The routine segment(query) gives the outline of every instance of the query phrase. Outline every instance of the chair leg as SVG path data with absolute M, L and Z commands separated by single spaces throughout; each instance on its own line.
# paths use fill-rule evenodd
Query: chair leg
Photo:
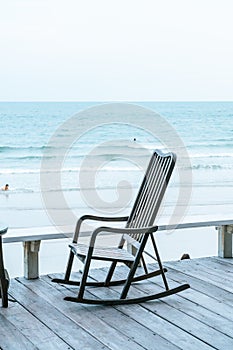
M 9 284 L 9 282 L 6 278 L 0 280 L 0 286 L 2 302 L 2 306 L 5 308 L 9 307 L 8 306 L 8 296 L 7 292 Z
M 74 258 L 74 254 L 71 250 L 70 253 L 67 265 L 65 276 L 65 280 L 69 280 L 70 278 L 70 276 L 72 268 Z
M 156 256 L 157 260 L 161 273 L 164 284 L 166 290 L 168 291 L 169 289 L 168 283 L 166 278 L 162 264 L 159 254 L 155 240 L 153 234 L 151 234 L 151 238 L 153 246 Z
M 105 286 L 109 286 L 110 284 L 111 279 L 113 275 L 115 268 L 117 264 L 118 263 L 114 261 L 113 263 L 112 261 L 112 263 L 107 274 L 105 281 Z
M 82 299 L 85 289 L 87 279 L 90 266 L 91 262 L 91 259 L 93 251 L 93 247 L 90 247 L 89 250 L 88 255 L 87 253 L 86 260 L 84 265 L 84 269 L 83 271 L 78 294 L 78 299 Z
M 2 306 L 4 307 L 8 307 L 8 296 L 7 292 L 9 284 L 9 277 L 6 269 L 4 269 L 3 255 L 2 250 L 2 237 L 0 234 L 0 296 L 2 299 Z
M 146 265 L 145 260 L 142 254 L 141 259 L 141 260 L 145 273 L 148 274 L 148 270 Z
M 109 286 L 110 284 L 111 279 L 112 277 L 117 264 L 117 263 L 115 260 L 111 265 L 107 274 L 105 281 L 105 286 Z M 126 240 L 122 237 L 119 243 L 118 248 L 121 249 L 123 248 L 125 241 Z
M 69 284 L 71 272 L 74 258 L 74 254 L 71 250 L 70 253 L 66 269 L 65 276 L 63 279 L 58 278 L 54 278 L 53 277 L 52 282 L 59 283 Z
M 135 260 L 132 266 L 128 275 L 128 277 L 124 286 L 121 294 L 120 299 L 124 299 L 126 298 L 132 281 L 139 263 L 148 238 L 148 234 L 144 234 L 144 237 L 142 241 L 139 249 L 136 255 Z

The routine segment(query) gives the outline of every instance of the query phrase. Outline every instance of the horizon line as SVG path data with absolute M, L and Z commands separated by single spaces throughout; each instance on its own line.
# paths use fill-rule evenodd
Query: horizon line
M 186 103 L 195 102 L 199 102 L 197 103 L 204 102 L 233 102 L 233 100 L 0 100 L 0 103 L 38 103 L 36 102 L 43 103 L 57 103 L 55 102 L 64 103 L 114 103 L 135 103 L 135 102 L 140 103 L 149 102 L 158 103 L 183 102 L 181 103 L 188 102 Z

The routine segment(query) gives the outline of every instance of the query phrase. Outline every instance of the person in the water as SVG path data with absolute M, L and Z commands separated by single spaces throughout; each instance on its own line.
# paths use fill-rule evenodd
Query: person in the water
M 9 184 L 7 184 L 3 187 L 2 188 L 3 191 L 8 191 L 9 189 Z

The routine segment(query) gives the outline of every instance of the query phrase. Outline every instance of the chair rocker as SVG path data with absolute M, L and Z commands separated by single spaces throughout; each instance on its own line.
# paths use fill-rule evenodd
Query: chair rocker
M 73 241 L 70 245 L 70 253 L 64 279 L 54 279 L 51 281 L 59 283 L 80 286 L 77 297 L 68 296 L 63 299 L 74 302 L 90 304 L 96 304 L 113 305 L 122 304 L 139 303 L 164 297 L 184 290 L 190 287 L 187 283 L 174 288 L 169 288 L 165 273 L 167 270 L 163 268 L 155 240 L 154 234 L 159 227 L 153 225 L 163 197 L 175 165 L 176 158 L 175 154 L 171 153 L 163 154 L 157 151 L 153 153 L 130 215 L 129 217 L 104 217 L 89 215 L 85 215 L 80 218 L 77 223 Z M 164 285 L 164 291 L 159 293 L 133 298 L 127 298 L 128 291 L 132 283 L 147 279 L 161 274 Z M 126 228 L 118 228 L 102 226 L 95 229 L 92 233 L 89 246 L 77 242 L 82 223 L 86 220 L 104 221 L 107 222 L 126 221 Z M 123 284 L 121 293 L 118 299 L 90 299 L 84 297 L 85 288 L 89 286 L 106 287 Z M 87 281 L 91 260 L 99 260 L 110 261 L 111 264 L 104 282 L 92 281 Z M 121 238 L 118 247 L 114 248 L 101 248 L 95 247 L 95 243 L 97 236 L 102 232 L 106 232 L 120 234 Z M 75 281 L 70 279 L 74 256 L 77 256 L 84 264 L 81 280 Z M 118 262 L 123 263 L 130 268 L 126 279 L 122 280 L 112 280 L 115 268 Z M 149 273 L 144 257 L 144 253 L 148 255 L 158 262 L 158 269 Z M 146 251 L 145 248 L 149 238 L 152 244 L 154 255 Z M 136 254 L 129 253 L 124 247 L 126 243 L 131 244 Z M 144 273 L 140 275 L 136 275 L 136 271 L 140 263 L 143 267 Z

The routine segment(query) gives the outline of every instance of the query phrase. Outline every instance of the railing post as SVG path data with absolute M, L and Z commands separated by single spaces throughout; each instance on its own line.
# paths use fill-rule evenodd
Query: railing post
M 39 277 L 39 258 L 40 240 L 36 241 L 29 241 L 23 242 L 24 250 L 24 277 L 27 279 L 35 279 Z
M 224 258 L 232 258 L 233 256 L 233 248 L 232 244 L 233 240 L 232 241 L 233 231 L 233 225 L 224 225 L 218 227 L 218 256 Z

